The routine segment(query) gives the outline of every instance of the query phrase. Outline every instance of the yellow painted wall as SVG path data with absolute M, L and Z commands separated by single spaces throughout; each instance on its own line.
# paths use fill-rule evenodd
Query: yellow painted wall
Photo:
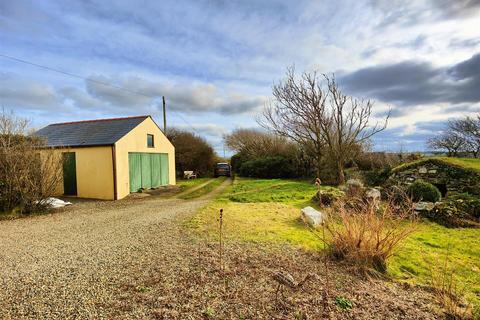
M 168 153 L 169 169 L 169 185 L 176 185 L 175 164 L 175 158 L 174 147 L 151 118 L 150 117 L 146 119 L 131 131 L 115 143 L 116 158 L 117 188 L 117 197 L 120 199 L 126 196 L 130 193 L 129 178 L 129 171 L 128 152 L 134 152 L 159 153 Z M 147 134 L 154 134 L 154 148 L 147 147 Z
M 76 156 L 76 168 L 77 190 L 77 196 L 83 198 L 91 198 L 109 200 L 114 200 L 114 194 L 113 172 L 112 153 L 112 146 L 103 146 L 101 147 L 87 147 L 79 148 L 57 149 L 56 152 L 75 152 Z M 63 195 L 63 179 L 58 188 L 58 195 Z

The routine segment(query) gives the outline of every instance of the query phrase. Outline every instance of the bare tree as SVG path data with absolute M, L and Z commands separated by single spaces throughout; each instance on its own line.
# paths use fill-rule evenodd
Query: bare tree
M 46 147 L 45 142 L 32 134 L 28 134 L 28 121 L 13 114 L 3 111 L 0 115 L 0 211 L 8 211 L 17 208 L 22 212 L 26 213 L 42 209 L 48 204 L 43 200 L 55 194 L 62 178 L 62 168 L 61 153 Z
M 449 157 L 457 157 L 459 152 L 463 150 L 465 146 L 465 142 L 464 138 L 452 132 L 445 132 L 439 136 L 429 139 L 427 143 L 432 150 L 446 150 Z
M 468 151 L 476 158 L 480 157 L 480 113 L 475 117 L 471 117 L 467 116 L 463 118 L 454 120 L 448 122 L 448 127 L 451 135 L 456 135 L 462 138 L 465 146 Z
M 344 168 L 347 161 L 352 158 L 359 149 L 358 146 L 365 142 L 374 135 L 386 128 L 388 114 L 383 122 L 378 122 L 371 126 L 370 119 L 372 115 L 373 102 L 369 100 L 361 100 L 343 94 L 333 76 L 321 75 L 315 72 L 309 73 L 305 72 L 298 78 L 293 68 L 289 68 L 283 81 L 273 86 L 273 93 L 274 99 L 264 108 L 263 119 L 259 120 L 260 125 L 280 135 L 288 137 L 302 145 L 306 148 L 312 150 L 315 156 L 317 165 L 317 175 L 320 175 L 322 158 L 326 154 L 335 162 L 338 183 L 341 184 L 345 182 Z

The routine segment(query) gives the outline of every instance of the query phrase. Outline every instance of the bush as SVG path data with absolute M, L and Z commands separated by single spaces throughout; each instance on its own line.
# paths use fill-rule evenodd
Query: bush
M 48 207 L 47 203 L 43 200 L 54 195 L 57 187 L 62 180 L 62 161 L 60 153 L 51 148 L 47 148 L 45 141 L 38 137 L 27 134 L 29 130 L 27 120 L 16 116 L 13 112 L 9 113 L 3 110 L 0 114 L 0 212 L 16 212 L 23 214 L 42 211 Z
M 241 164 L 239 171 L 239 175 L 247 177 L 266 178 L 289 178 L 295 176 L 295 170 L 292 164 L 285 157 L 281 156 L 274 156 L 272 157 L 263 157 L 252 160 L 247 161 Z
M 338 215 L 340 221 L 327 221 L 326 227 L 330 235 L 327 240 L 330 248 L 330 252 L 332 256 L 350 263 L 356 266 L 362 271 L 373 271 L 382 273 L 386 272 L 388 258 L 392 255 L 399 244 L 415 230 L 415 221 L 412 206 L 405 206 L 402 211 L 390 201 L 386 203 L 378 208 L 374 203 L 369 202 L 352 206 L 339 205 L 337 209 Z
M 441 194 L 438 188 L 430 183 L 421 180 L 417 180 L 410 185 L 407 189 L 408 194 L 414 202 L 422 201 L 433 202 L 438 202 L 441 198 Z

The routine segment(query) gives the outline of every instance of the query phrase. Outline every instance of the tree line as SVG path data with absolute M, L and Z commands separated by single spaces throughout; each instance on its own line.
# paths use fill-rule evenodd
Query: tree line
M 288 163 L 291 167 L 286 171 L 290 174 L 324 176 L 326 170 L 331 172 L 336 183 L 341 184 L 345 182 L 345 167 L 364 150 L 368 148 L 371 137 L 385 129 L 389 114 L 374 122 L 372 108 L 374 104 L 371 100 L 358 99 L 347 95 L 340 88 L 334 76 L 312 72 L 307 72 L 297 75 L 293 67 L 288 69 L 284 79 L 273 85 L 272 91 L 273 97 L 267 104 L 258 122 L 268 133 L 263 133 L 257 130 L 237 130 L 225 137 L 226 145 L 237 153 L 236 160 L 252 161 L 270 156 L 276 158 L 277 166 L 279 162 L 278 157 L 289 159 Z M 252 156 L 252 150 L 256 150 L 257 154 Z
M 448 156 L 452 157 L 465 156 L 472 156 L 475 158 L 480 158 L 480 113 L 479 115 L 473 117 L 467 116 L 463 118 L 448 121 L 446 128 L 440 135 L 432 138 L 428 141 L 428 145 L 431 149 L 446 152 Z

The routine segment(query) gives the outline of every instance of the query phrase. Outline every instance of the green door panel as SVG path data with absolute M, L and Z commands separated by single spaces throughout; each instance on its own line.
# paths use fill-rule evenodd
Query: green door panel
M 64 152 L 63 155 L 63 171 L 64 195 L 77 195 L 76 167 L 76 159 L 75 152 Z
M 141 173 L 142 187 L 145 188 L 150 188 L 152 187 L 151 180 L 151 158 L 150 154 L 146 153 L 141 153 Z
M 161 163 L 160 154 L 151 154 L 151 179 L 152 187 L 157 187 L 161 185 Z
M 142 187 L 141 178 L 141 155 L 138 153 L 129 153 L 129 174 L 130 188 L 130 192 L 136 192 Z
M 141 188 L 148 188 L 157 187 L 163 185 L 168 185 L 169 182 L 168 177 L 168 154 L 152 153 L 129 153 L 129 170 L 130 192 L 136 192 Z
M 168 185 L 169 183 L 169 173 L 168 158 L 168 154 L 160 154 L 161 170 L 160 168 L 161 178 L 161 185 Z

